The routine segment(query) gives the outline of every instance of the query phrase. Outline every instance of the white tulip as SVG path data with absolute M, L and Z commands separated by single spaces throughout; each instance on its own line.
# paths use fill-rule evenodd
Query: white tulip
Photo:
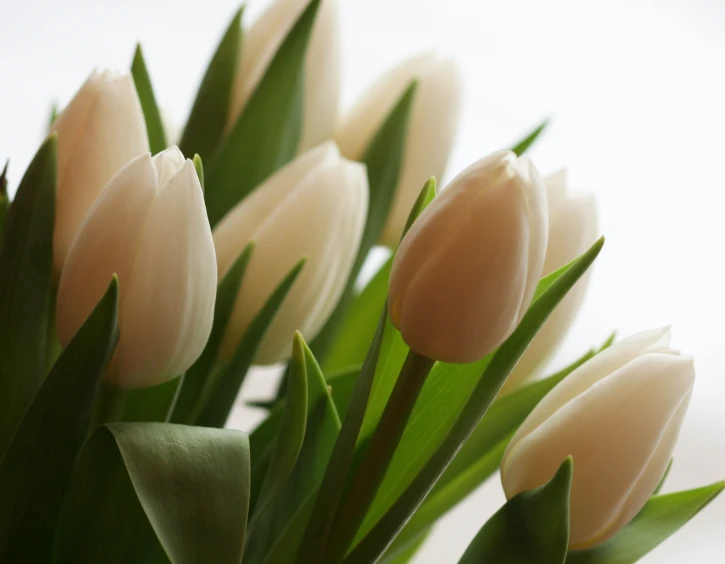
M 228 213 L 215 228 L 214 237 L 220 278 L 226 274 L 245 247 L 253 241 L 255 246 L 246 269 L 221 350 L 222 358 L 231 357 L 244 332 L 279 283 L 301 258 L 307 257 L 307 261 L 271 325 L 257 353 L 256 364 L 270 364 L 290 357 L 294 330 L 299 330 L 308 341 L 314 338 L 331 314 L 347 282 L 360 242 L 367 212 L 368 192 L 367 178 L 364 166 L 341 158 L 334 143 L 329 142 L 309 151 L 278 171 Z
M 560 171 L 545 178 L 549 215 L 549 227 L 548 242 L 542 275 L 546 276 L 575 259 L 588 249 L 597 239 L 598 231 L 596 199 L 590 194 L 577 195 L 567 192 L 566 171 Z M 589 270 L 571 289 L 550 316 L 527 349 L 501 390 L 501 395 L 509 393 L 535 377 L 544 364 L 557 349 L 569 330 L 582 304 L 589 283 Z
M 501 466 L 502 481 L 507 498 L 543 484 L 553 476 L 560 463 L 569 455 L 573 456 L 574 468 L 570 505 L 570 547 L 575 550 L 600 544 L 617 533 L 639 512 L 660 482 L 670 459 L 693 389 L 695 374 L 692 358 L 683 356 L 669 347 L 669 327 L 640 333 L 610 347 L 574 371 L 545 397 L 522 424 L 508 445 Z
M 395 104 L 413 80 L 418 81 L 412 105 L 401 168 L 394 200 L 380 238 L 382 244 L 393 247 L 398 244 L 410 211 L 422 187 L 431 176 L 441 179 L 446 167 L 456 135 L 460 112 L 461 80 L 458 68 L 454 61 L 431 53 L 427 53 L 408 59 L 387 72 L 364 93 L 360 100 L 347 115 L 335 133 L 335 138 L 343 155 L 354 160 L 361 160 L 370 142 Z
M 539 174 L 527 158 L 517 158 L 511 151 L 501 151 L 479 160 L 461 173 L 423 212 L 402 241 L 393 261 L 388 298 L 391 320 L 409 346 L 422 355 L 445 362 L 466 363 L 481 359 L 505 341 L 517 326 L 532 300 L 543 266 L 547 240 L 547 209 L 545 189 Z
M 318 9 L 305 60 L 303 124 L 298 151 L 301 153 L 332 137 L 338 109 L 340 85 L 340 27 L 337 0 L 322 0 Z M 255 90 L 283 41 L 311 0 L 276 0 L 245 33 L 234 83 L 227 127 L 231 129 Z
M 172 147 L 151 158 L 147 153 L 130 162 L 112 179 L 91 208 L 71 247 L 60 280 L 57 302 L 57 329 L 61 344 L 65 346 L 80 327 L 104 292 L 114 272 L 118 275 L 120 290 L 118 319 L 120 339 L 106 377 L 108 381 L 122 388 L 141 388 L 161 383 L 182 374 L 201 354 L 211 331 L 216 293 L 217 271 L 212 235 L 205 209 L 201 187 L 192 161 L 184 158 L 178 148 Z
M 133 80 L 130 75 L 107 71 L 100 73 L 94 71 L 52 125 L 51 132 L 56 134 L 58 139 L 56 215 L 54 233 L 54 265 L 57 272 L 61 270 L 74 237 L 92 204 L 112 177 L 133 158 L 149 151 L 149 147 L 144 117 Z

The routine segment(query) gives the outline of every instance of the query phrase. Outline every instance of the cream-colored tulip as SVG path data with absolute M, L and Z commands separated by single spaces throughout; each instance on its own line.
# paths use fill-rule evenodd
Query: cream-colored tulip
M 527 158 L 518 158 L 511 151 L 501 151 L 479 160 L 458 175 L 423 212 L 402 241 L 393 261 L 388 297 L 391 319 L 407 344 L 418 353 L 437 360 L 454 363 L 473 362 L 486 356 L 510 336 L 529 306 L 542 271 L 547 241 L 547 208 L 544 184 L 535 168 Z
M 547 250 L 542 275 L 546 276 L 575 259 L 588 249 L 596 240 L 598 232 L 596 201 L 592 194 L 574 194 L 567 192 L 566 171 L 561 171 L 545 177 L 549 215 L 549 229 Z M 557 349 L 566 335 L 578 312 L 588 287 L 589 271 L 587 271 L 568 293 L 552 313 L 527 349 L 501 390 L 502 395 L 509 393 L 536 376 L 544 364 Z
M 574 468 L 570 505 L 570 547 L 575 550 L 597 545 L 612 537 L 636 515 L 655 490 L 667 467 L 691 396 L 695 375 L 692 358 L 683 356 L 669 347 L 669 327 L 640 333 L 612 346 L 577 369 L 551 391 L 531 413 L 518 430 L 507 447 L 501 466 L 502 481 L 507 498 L 543 484 L 553 476 L 561 462 L 569 455 L 573 456 Z
M 330 316 L 346 284 L 359 246 L 367 212 L 368 190 L 366 171 L 363 165 L 342 159 L 334 143 L 328 142 L 305 153 L 278 171 L 241 202 L 215 227 L 214 236 L 220 278 L 226 274 L 245 247 L 253 241 L 255 246 L 245 273 L 222 346 L 221 355 L 225 358 L 231 357 L 244 332 L 278 284 L 301 258 L 307 257 L 307 261 L 273 321 L 257 353 L 256 364 L 269 364 L 289 358 L 294 331 L 298 330 L 309 340 L 313 339 Z
M 378 79 L 347 115 L 336 131 L 335 138 L 343 155 L 354 160 L 361 160 L 368 145 L 390 111 L 412 81 L 418 81 L 411 110 L 404 152 L 395 197 L 380 238 L 382 244 L 393 247 L 398 244 L 410 211 L 424 183 L 432 176 L 440 179 L 444 173 L 456 135 L 460 112 L 461 82 L 459 71 L 453 60 L 429 52 L 407 60 L 393 68 Z
M 337 0 L 322 0 L 318 9 L 305 60 L 303 123 L 301 137 L 298 149 L 301 153 L 331 138 L 338 112 L 340 83 L 340 27 Z M 231 129 L 255 90 L 283 41 L 311 0 L 276 0 L 245 33 L 234 82 L 227 128 Z
M 141 388 L 161 383 L 182 374 L 200 355 L 210 334 L 216 295 L 217 271 L 212 235 L 205 209 L 201 187 L 192 161 L 184 158 L 178 148 L 172 147 L 152 157 L 148 153 L 131 161 L 111 180 L 93 205 L 70 249 L 60 280 L 57 302 L 57 329 L 61 344 L 65 346 L 77 331 L 102 295 L 114 273 L 118 275 L 120 290 L 118 319 L 120 339 L 105 379 L 121 388 Z
M 132 159 L 149 151 L 147 132 L 143 113 L 133 80 L 130 75 L 106 71 L 93 72 L 50 128 L 58 137 L 56 215 L 54 233 L 54 265 L 57 272 L 61 270 L 75 235 L 91 206 L 111 178 Z

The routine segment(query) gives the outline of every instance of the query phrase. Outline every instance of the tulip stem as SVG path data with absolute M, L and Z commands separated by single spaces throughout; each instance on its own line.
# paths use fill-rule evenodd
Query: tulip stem
M 124 391 L 112 385 L 102 384 L 99 390 L 95 404 L 93 413 L 92 422 L 89 428 L 89 432 L 96 427 L 106 423 L 122 421 L 125 405 L 126 395 Z
M 344 557 L 364 518 L 387 471 L 418 397 L 435 361 L 410 350 L 379 422 L 363 454 L 362 458 L 345 497 L 341 505 L 329 536 L 330 541 L 323 562 L 339 562 Z

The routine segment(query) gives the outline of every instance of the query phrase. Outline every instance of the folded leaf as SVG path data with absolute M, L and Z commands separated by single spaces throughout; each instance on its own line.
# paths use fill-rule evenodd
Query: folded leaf
M 0 465 L 0 562 L 48 563 L 51 552 L 53 535 L 61 505 L 74 462 L 86 435 L 93 402 L 103 375 L 118 340 L 117 318 L 118 280 L 114 277 L 109 289 L 63 352 L 42 384 L 25 414 Z
M 314 498 L 322 480 L 340 429 L 340 421 L 327 385 L 317 362 L 304 341 L 300 340 L 304 353 L 308 383 L 307 403 L 307 417 L 304 442 L 293 471 L 270 505 L 261 513 L 259 519 L 250 525 L 247 550 L 245 554 L 245 564 L 252 564 L 278 558 L 271 555 L 282 550 L 288 557 L 287 562 L 292 561 L 307 522 Z M 279 545 L 280 539 L 286 535 L 291 535 L 284 540 L 284 548 Z
M 0 459 L 5 451 L 20 420 L 46 374 L 45 360 L 53 274 L 53 236 L 55 213 L 56 169 L 56 137 L 51 135 L 41 146 L 24 175 L 8 213 L 0 253 L 0 367 L 0 397 L 3 403 L 0 412 Z
M 511 499 L 483 526 L 459 561 L 459 564 L 477 564 L 481 562 L 495 562 L 499 564 L 563 564 L 566 557 L 569 534 L 569 505 L 573 466 L 572 459 L 567 458 L 552 479 L 541 487 L 520 493 Z
M 98 428 L 86 444 L 76 466 L 64 505 L 57 537 L 55 563 L 101 562 L 111 564 L 165 561 L 164 554 L 172 564 L 240 564 L 243 549 L 249 497 L 249 453 L 247 436 L 241 432 L 159 423 L 113 423 Z
M 320 0 L 312 0 L 287 35 L 231 131 L 209 162 L 205 196 L 208 215 L 212 227 L 218 223 L 224 215 L 271 174 L 295 157 L 301 135 L 304 86 L 304 66 L 306 51 Z M 194 150 L 205 157 L 203 151 Z
M 144 115 L 151 153 L 155 154 L 167 148 L 167 142 L 163 122 L 154 94 L 153 89 L 140 44 L 137 45 L 131 67 L 131 71 Z
M 221 142 L 227 122 L 234 81 L 243 33 L 241 23 L 243 8 L 240 8 L 234 15 L 209 64 L 200 85 L 179 145 L 183 154 L 188 156 L 198 154 L 205 160 L 211 158 Z
M 566 559 L 566 564 L 631 564 L 645 556 L 678 530 L 697 514 L 725 489 L 725 482 L 719 482 L 708 486 L 690 490 L 652 497 L 640 512 L 628 525 L 612 538 L 602 544 L 587 550 L 570 552 Z

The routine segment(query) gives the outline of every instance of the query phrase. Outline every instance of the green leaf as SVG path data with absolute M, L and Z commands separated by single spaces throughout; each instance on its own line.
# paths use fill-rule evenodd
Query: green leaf
M 537 139 L 544 130 L 548 127 L 550 120 L 547 118 L 510 149 L 518 156 L 524 154 Z
M 390 547 L 389 551 L 394 552 L 414 541 L 426 532 L 430 527 L 498 470 L 505 449 L 514 432 L 539 402 L 551 389 L 582 364 L 594 356 L 598 351 L 591 350 L 569 366 L 557 373 L 545 379 L 531 383 L 502 398 L 497 399 L 486 413 L 421 505 L 411 518 Z
M 202 353 L 185 375 L 172 413 L 170 417 L 170 422 L 193 424 L 195 415 L 201 411 L 201 401 L 208 382 L 236 301 L 243 277 L 254 247 L 251 242 L 238 257 L 231 268 L 220 282 L 217 293 L 212 329 L 208 340 Z
M 345 559 L 345 564 L 366 563 L 377 559 L 424 499 L 437 480 L 478 424 L 518 360 L 555 307 L 593 262 L 601 250 L 603 239 L 599 239 L 583 256 L 546 278 L 556 277 L 552 284 L 545 278 L 541 283 L 551 284 L 532 304 L 514 333 L 498 350 L 479 363 L 486 365 L 480 378 L 474 378 L 475 386 L 467 390 L 467 400 L 459 407 L 449 404 L 442 398 L 437 398 L 438 408 L 423 403 L 426 387 L 441 380 L 434 379 L 436 370 L 432 371 L 416 407 L 424 411 L 426 419 L 435 421 L 453 412 L 455 420 L 440 441 L 440 428 L 434 428 L 433 436 L 421 434 L 414 426 L 416 409 L 406 432 L 423 450 L 430 449 L 432 440 L 434 450 L 422 458 L 424 464 L 419 471 L 415 468 L 412 480 L 396 478 L 394 474 L 395 462 L 389 470 L 372 511 L 387 511 L 379 520 L 369 514 L 366 523 L 374 525 L 360 543 Z M 442 370 L 459 372 L 458 376 L 471 377 L 469 368 L 475 365 L 443 365 Z M 459 389 L 460 379 L 454 374 L 445 380 L 447 387 Z M 396 454 L 396 459 L 405 445 L 405 435 Z M 385 489 L 385 484 L 390 479 L 395 481 Z M 360 534 L 365 534 L 365 523 Z M 450 386 L 450 382 L 456 382 L 456 386 Z
M 205 183 L 203 166 L 201 157 L 197 154 L 194 154 L 193 161 L 194 166 L 201 186 L 203 192 Z
M 179 147 L 184 155 L 198 154 L 206 160 L 212 157 L 222 139 L 227 122 L 238 59 L 242 42 L 242 30 L 241 21 L 243 6 L 234 15 L 209 64 L 202 80 L 180 142 Z
M 224 141 L 209 164 L 207 187 L 205 196 L 210 224 L 214 227 L 224 215 L 270 175 L 293 158 L 297 151 L 302 129 L 304 82 L 304 64 L 307 47 L 320 0 L 312 0 L 287 35 L 228 136 Z M 205 152 L 195 149 L 203 158 Z
M 143 55 L 141 45 L 137 44 L 131 67 L 131 73 L 133 77 L 145 119 L 151 153 L 155 154 L 167 148 L 167 142 L 164 129 L 164 125 L 155 98 L 150 78 Z
M 672 457 L 669 461 L 664 473 L 660 481 L 653 494 L 654 495 L 659 494 L 665 483 L 670 473 L 673 462 Z
M 183 380 L 182 376 L 152 387 L 134 390 L 123 390 L 122 413 L 120 420 L 128 422 L 163 422 L 167 420 Z
M 431 177 L 424 185 L 415 202 L 408 217 L 401 237 L 401 241 L 423 211 L 434 199 L 437 193 L 436 177 Z
M 316 562 L 324 553 L 329 536 L 343 492 L 360 430 L 369 399 L 384 333 L 387 316 L 387 307 L 384 306 L 374 339 L 356 382 L 351 401 L 342 426 L 329 461 L 304 534 L 297 557 L 297 563 Z
M 479 531 L 460 560 L 458 564 L 477 564 L 481 562 L 494 562 L 502 564 L 528 564 L 532 562 L 539 564 L 563 564 L 566 557 L 569 535 L 569 505 L 573 466 L 571 456 L 565 460 L 551 480 L 541 487 L 520 493 L 508 501 Z
M 695 516 L 725 489 L 725 482 L 719 482 L 714 484 L 696 489 L 652 497 L 634 519 L 623 529 L 613 537 L 602 544 L 586 550 L 570 552 L 566 559 L 566 564 L 630 564 L 638 561 L 672 535 Z
M 280 489 L 273 502 L 260 515 L 259 519 L 250 525 L 248 533 L 248 549 L 245 554 L 245 564 L 267 561 L 276 550 L 283 550 L 277 546 L 281 531 L 287 531 L 295 538 L 286 540 L 287 545 L 284 550 L 289 556 L 286 562 L 293 560 L 318 488 L 322 480 L 340 429 L 340 421 L 323 375 L 314 357 L 304 341 L 299 341 L 304 351 L 308 383 L 306 428 L 304 442 L 293 471 L 284 487 Z M 268 450 L 261 449 L 263 458 Z
M 284 412 L 279 432 L 258 500 L 255 505 L 255 515 L 268 506 L 274 496 L 286 482 L 292 472 L 303 445 L 307 416 L 307 384 L 306 361 L 304 347 L 304 341 L 301 334 L 297 332 L 293 340 L 293 349 L 288 392 L 286 398 Z
M 68 480 L 77 454 L 85 438 L 93 401 L 101 379 L 118 340 L 117 318 L 118 280 L 114 277 L 106 293 L 65 349 L 42 384 L 25 414 L 0 465 L 0 562 L 45 563 L 49 561 L 53 535 Z
M 365 287 L 359 295 L 354 298 L 336 334 L 324 361 L 323 366 L 326 374 L 337 371 L 362 363 L 373 339 L 379 318 L 379 313 L 387 298 L 388 286 L 393 257 L 390 257 Z
M 359 249 L 348 282 L 340 300 L 332 314 L 312 344 L 312 349 L 319 358 L 325 358 L 332 341 L 336 338 L 339 327 L 343 321 L 352 302 L 355 282 L 369 252 L 379 239 L 395 195 L 403 157 L 407 135 L 409 119 L 417 83 L 413 81 L 399 99 L 369 143 L 362 160 L 367 169 L 369 188 L 369 197 L 368 214 Z
M 223 427 L 231 411 L 242 384 L 255 356 L 256 352 L 281 305 L 303 267 L 306 259 L 301 259 L 278 285 L 250 324 L 242 338 L 231 361 L 223 370 L 217 381 L 213 382 L 208 398 L 203 401 L 201 415 L 195 420 L 197 425 L 212 427 Z
M 249 496 L 249 453 L 247 436 L 241 432 L 161 423 L 113 423 L 96 429 L 81 453 L 63 507 L 57 541 L 55 561 L 60 563 L 101 562 L 105 564 L 157 561 L 165 553 L 173 564 L 239 564 L 243 551 Z
M 416 539 L 408 543 L 403 547 L 399 547 L 398 550 L 388 551 L 379 560 L 380 564 L 406 564 L 412 560 L 415 555 L 426 541 L 431 530 L 427 529 L 425 532 L 417 536 Z
M 55 213 L 56 169 L 56 137 L 51 135 L 41 146 L 25 173 L 9 211 L 0 250 L 0 360 L 0 397 L 2 401 L 0 412 L 0 457 L 4 453 L 19 422 L 46 374 L 45 360 L 53 274 L 53 236 Z

